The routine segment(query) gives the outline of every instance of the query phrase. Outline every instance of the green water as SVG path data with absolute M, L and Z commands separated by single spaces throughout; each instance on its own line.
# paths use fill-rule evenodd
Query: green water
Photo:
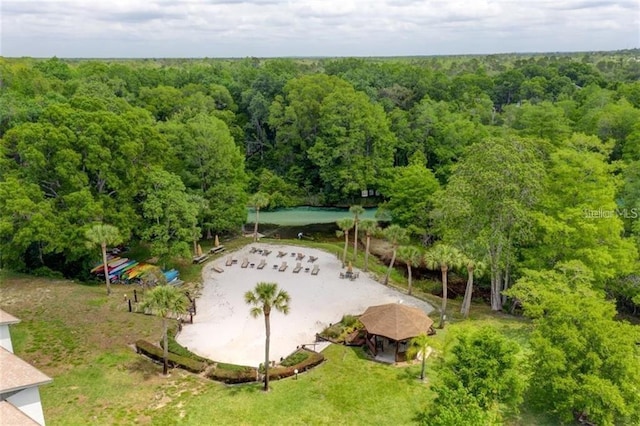
M 314 224 L 322 224 L 335 223 L 336 221 L 346 217 L 354 217 L 348 209 L 313 207 L 296 207 L 292 208 L 280 209 L 272 211 L 260 211 L 259 216 L 259 224 L 272 224 L 280 226 L 302 226 Z M 365 209 L 365 213 L 359 217 L 362 219 L 375 219 L 376 208 Z M 255 219 L 255 213 L 253 209 L 249 209 L 247 219 L 247 223 L 254 223 Z

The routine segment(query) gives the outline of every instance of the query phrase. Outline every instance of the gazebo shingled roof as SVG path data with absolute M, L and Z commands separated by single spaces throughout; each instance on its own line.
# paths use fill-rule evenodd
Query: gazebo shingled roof
M 423 333 L 428 334 L 433 324 L 433 320 L 428 317 L 426 313 L 418 308 L 405 305 L 398 303 L 392 303 L 383 305 L 371 306 L 361 315 L 359 319 L 365 327 L 368 333 L 389 338 L 398 341 L 409 339 L 419 335 Z

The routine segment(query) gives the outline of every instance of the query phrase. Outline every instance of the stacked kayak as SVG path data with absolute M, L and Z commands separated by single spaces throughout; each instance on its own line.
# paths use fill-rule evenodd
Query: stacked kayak
M 157 267 L 151 264 L 143 263 L 128 258 L 109 255 L 107 263 L 107 269 L 110 282 L 115 283 L 130 283 L 138 281 L 150 270 Z M 178 278 L 180 273 L 175 268 L 167 271 L 162 272 L 166 279 L 167 283 L 174 285 L 178 285 L 182 283 Z M 91 268 L 91 273 L 104 277 L 104 271 L 103 264 L 101 263 Z

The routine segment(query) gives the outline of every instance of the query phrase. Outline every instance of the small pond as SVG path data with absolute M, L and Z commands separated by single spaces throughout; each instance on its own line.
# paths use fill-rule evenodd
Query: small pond
M 319 237 L 335 236 L 335 232 L 338 228 L 335 222 L 343 218 L 354 217 L 347 208 L 310 207 L 305 206 L 301 207 L 286 208 L 270 211 L 259 211 L 259 232 L 269 237 L 282 238 L 295 238 L 300 231 L 306 238 L 315 239 Z M 248 212 L 246 231 L 252 232 L 255 219 L 255 212 L 252 208 Z M 359 217 L 363 219 L 375 219 L 376 208 L 369 208 Z

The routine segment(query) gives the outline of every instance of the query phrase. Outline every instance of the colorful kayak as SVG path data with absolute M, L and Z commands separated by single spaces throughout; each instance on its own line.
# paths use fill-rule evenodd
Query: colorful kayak
M 180 272 L 175 269 L 172 269 L 168 271 L 163 271 L 163 273 L 168 283 L 172 281 L 178 277 L 179 273 Z
M 121 270 L 127 266 L 130 262 L 133 262 L 129 259 L 125 258 L 123 262 L 117 265 L 113 265 L 115 266 L 109 270 L 109 273 L 110 275 L 115 273 Z

